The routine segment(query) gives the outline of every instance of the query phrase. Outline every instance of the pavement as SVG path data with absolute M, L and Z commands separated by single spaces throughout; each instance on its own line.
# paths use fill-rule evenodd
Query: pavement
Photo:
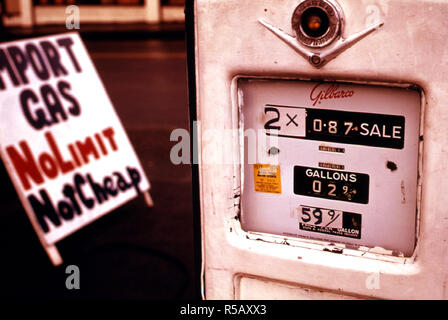
M 187 92 L 186 57 L 184 40 L 178 37 L 120 37 L 83 35 L 87 48 L 152 185 L 151 194 L 156 205 L 149 209 L 141 196 L 56 244 L 64 260 L 64 265 L 57 267 L 52 266 L 37 238 L 15 192 L 3 166 L 0 167 L 1 190 L 0 205 L 0 217 L 3 230 L 0 234 L 0 298 L 55 299 L 179 300 L 198 299 L 199 283 L 195 276 L 193 233 L 192 187 L 191 168 L 187 165 L 173 165 L 169 157 L 171 148 L 176 142 L 169 141 L 172 129 L 189 127 Z M 68 290 L 64 284 L 68 276 L 65 272 L 68 265 L 77 265 L 80 270 L 80 290 Z

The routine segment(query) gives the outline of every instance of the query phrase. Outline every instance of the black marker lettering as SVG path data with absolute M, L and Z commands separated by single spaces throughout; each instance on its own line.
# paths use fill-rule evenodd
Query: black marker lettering
M 56 77 L 60 76 L 60 74 L 65 75 L 69 74 L 68 73 L 67 71 L 61 63 L 59 53 L 52 43 L 48 41 L 43 41 L 39 43 L 44 51 L 44 52 L 53 72 Z
M 48 219 L 56 226 L 60 226 L 61 222 L 57 213 L 45 189 L 41 189 L 40 192 L 43 202 L 39 201 L 34 195 L 29 195 L 28 199 L 32 207 L 38 222 L 45 233 L 47 233 L 49 230 L 46 219 Z
M 4 51 L 5 50 L 0 49 L 0 71 L 4 71 L 5 67 L 9 75 L 9 77 L 12 82 L 14 86 L 18 86 L 20 84 L 11 65 L 10 64 Z M 5 90 L 6 86 L 0 74 L 0 90 Z
M 32 127 L 38 130 L 42 129 L 44 126 L 52 124 L 46 118 L 45 113 L 42 108 L 38 108 L 34 113 L 34 117 L 30 110 L 30 102 L 37 103 L 39 102 L 38 98 L 32 90 L 28 89 L 22 91 L 20 95 L 20 99 L 22 110 L 27 120 Z
M 57 95 L 53 89 L 50 85 L 44 85 L 40 88 L 42 97 L 54 123 L 58 123 L 59 121 L 57 116 L 59 115 L 62 121 L 63 120 L 67 120 L 67 116 L 59 99 Z
M 76 116 L 80 115 L 81 111 L 81 110 L 80 106 L 78 102 L 73 96 L 69 94 L 69 90 L 71 89 L 71 86 L 68 82 L 64 81 L 60 81 L 57 86 L 59 91 L 63 98 L 72 103 L 68 110 L 72 115 Z
M 25 48 L 29 61 L 30 62 L 34 72 L 37 76 L 39 79 L 44 81 L 49 79 L 50 75 L 44 60 L 36 46 L 34 44 L 30 43 L 31 44 L 27 44 Z
M 28 64 L 25 56 L 18 46 L 11 46 L 7 48 L 10 57 L 14 63 L 14 64 L 23 84 L 28 84 L 28 80 L 25 73 Z
M 57 40 L 57 43 L 66 50 L 72 62 L 75 69 L 78 73 L 82 71 L 80 66 L 72 50 L 73 40 L 70 38 L 63 38 Z

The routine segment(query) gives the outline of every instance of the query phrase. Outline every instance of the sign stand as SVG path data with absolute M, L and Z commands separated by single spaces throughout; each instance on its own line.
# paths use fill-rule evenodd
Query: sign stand
M 54 266 L 58 266 L 62 264 L 63 262 L 63 260 L 56 246 L 57 245 L 51 245 L 49 246 L 44 246 L 44 248 L 51 261 Z
M 148 207 L 152 208 L 154 205 L 153 199 L 152 198 L 149 192 L 149 190 L 143 193 L 145 201 Z

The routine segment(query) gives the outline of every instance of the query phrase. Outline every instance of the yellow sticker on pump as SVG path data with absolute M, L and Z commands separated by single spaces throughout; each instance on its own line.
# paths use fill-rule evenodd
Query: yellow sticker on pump
M 258 192 L 270 193 L 281 194 L 281 178 L 280 167 L 279 165 L 263 164 L 254 164 L 254 183 L 255 191 Z

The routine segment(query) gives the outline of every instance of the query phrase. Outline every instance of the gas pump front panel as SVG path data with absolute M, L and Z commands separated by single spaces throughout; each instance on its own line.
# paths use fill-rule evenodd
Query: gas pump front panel
M 402 253 L 406 256 L 412 255 L 415 246 L 421 97 L 418 90 L 405 88 L 341 83 L 240 78 L 238 82 L 238 93 L 242 128 L 241 140 L 244 145 L 241 222 L 244 230 L 372 247 L 378 247 Z

